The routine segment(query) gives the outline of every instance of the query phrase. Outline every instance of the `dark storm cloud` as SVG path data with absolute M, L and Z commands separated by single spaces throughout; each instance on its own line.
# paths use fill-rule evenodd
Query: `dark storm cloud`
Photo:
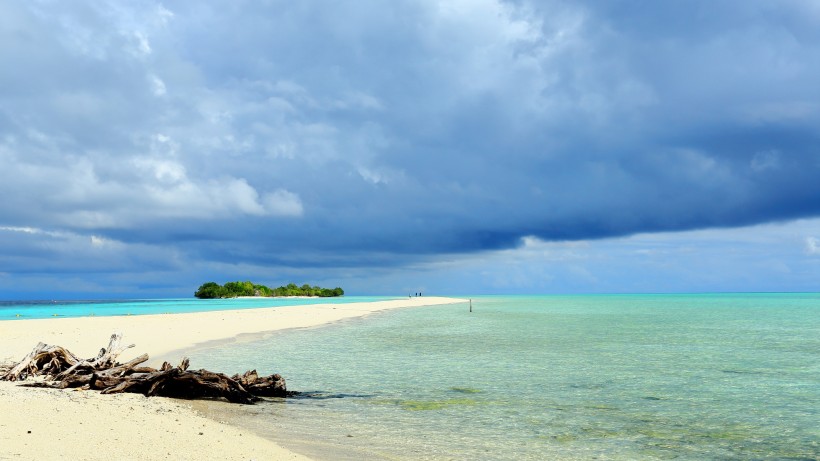
M 159 268 L 163 250 L 194 261 L 301 267 L 387 267 L 411 263 L 438 253 L 464 253 L 517 246 L 525 235 L 550 240 L 590 239 L 647 232 L 737 226 L 820 215 L 820 85 L 820 9 L 812 2 L 538 2 L 454 1 L 438 2 L 163 2 L 145 1 L 133 4 L 30 2 L 0 6 L 0 59 L 8 64 L 0 74 L 0 194 L 0 226 L 43 230 L 26 236 L 45 239 L 49 231 L 104 238 L 120 245 L 157 248 L 156 256 L 124 260 Z M 29 265 L 7 252 L 0 272 L 13 273 Z M 94 268 L 106 266 L 92 257 Z

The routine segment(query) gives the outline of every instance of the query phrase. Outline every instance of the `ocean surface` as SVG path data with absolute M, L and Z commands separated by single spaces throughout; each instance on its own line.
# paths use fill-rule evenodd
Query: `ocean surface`
M 176 299 L 116 300 L 74 300 L 0 301 L 0 320 L 27 319 L 61 317 L 107 316 L 197 312 L 268 307 L 275 307 L 324 303 L 337 304 L 399 299 L 395 297 L 373 296 L 346 296 L 327 298 L 253 298 L 207 299 L 186 298 Z
M 466 304 L 398 310 L 318 328 L 292 330 L 260 337 L 254 341 L 196 350 L 190 353 L 192 367 L 236 373 L 253 367 L 266 374 L 278 372 L 287 378 L 289 389 L 305 392 L 302 397 L 245 406 L 206 402 L 202 407 L 211 414 L 320 459 L 455 459 L 540 460 L 545 459 L 820 460 L 820 294 L 701 294 L 507 297 L 474 297 L 472 314 Z

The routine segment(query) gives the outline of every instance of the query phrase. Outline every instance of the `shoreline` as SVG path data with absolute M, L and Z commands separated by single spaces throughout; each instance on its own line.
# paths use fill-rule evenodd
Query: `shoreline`
M 271 332 L 293 328 L 314 327 L 390 309 L 461 303 L 467 300 L 443 297 L 415 297 L 403 299 L 343 304 L 323 303 L 288 306 L 249 308 L 200 312 L 117 316 L 61 317 L 56 318 L 0 320 L 0 362 L 18 361 L 40 342 L 64 347 L 80 357 L 91 357 L 108 344 L 109 336 L 115 332 L 123 332 L 123 343 L 136 345 L 120 355 L 122 362 L 146 352 L 150 358 L 147 364 L 159 366 L 165 358 L 174 363 L 179 357 L 169 357 L 169 353 L 194 347 L 201 343 L 224 340 L 239 340 L 241 335 Z
M 149 398 L 136 394 L 102 395 L 95 391 L 60 390 L 25 388 L 9 382 L 0 382 L 0 412 L 6 416 L 0 421 L 0 459 L 90 459 L 131 458 L 154 459 L 310 459 L 242 429 L 209 419 L 194 410 L 190 402 L 156 397 Z M 142 353 L 150 354 L 147 364 L 159 366 L 164 359 L 176 364 L 182 357 L 170 357 L 174 353 L 192 349 L 205 344 L 230 344 L 289 329 L 316 327 L 392 309 L 461 303 L 467 300 L 441 297 L 420 297 L 395 300 L 341 304 L 317 304 L 190 313 L 127 316 L 8 320 L 0 321 L 0 362 L 18 361 L 39 342 L 62 346 L 81 357 L 93 357 L 115 331 L 123 333 L 123 343 L 136 345 L 118 357 L 123 362 Z

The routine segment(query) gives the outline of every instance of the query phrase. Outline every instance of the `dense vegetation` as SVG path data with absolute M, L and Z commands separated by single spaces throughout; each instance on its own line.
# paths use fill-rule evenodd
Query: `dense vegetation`
M 230 282 L 220 285 L 214 282 L 209 282 L 201 285 L 195 293 L 195 297 L 204 299 L 223 298 L 230 298 L 242 296 L 256 296 L 273 297 L 296 296 L 333 297 L 344 296 L 344 290 L 338 287 L 331 289 L 305 284 L 300 287 L 292 283 L 287 285 L 272 289 L 264 285 L 258 285 L 248 281 L 242 282 L 238 281 L 236 282 Z

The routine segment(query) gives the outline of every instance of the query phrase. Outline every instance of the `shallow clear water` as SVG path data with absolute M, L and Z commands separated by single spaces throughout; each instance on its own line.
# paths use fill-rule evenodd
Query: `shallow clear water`
M 397 299 L 393 297 L 350 296 L 327 298 L 243 298 L 221 299 L 198 299 L 194 298 L 174 299 L 124 300 L 95 300 L 61 301 L 44 300 L 34 301 L 0 301 L 0 320 L 63 317 L 106 316 L 196 312 L 267 307 L 275 307 L 324 303 L 337 304 Z
M 201 350 L 189 355 L 194 366 L 236 373 L 252 367 L 264 373 L 279 372 L 286 377 L 290 389 L 308 392 L 313 396 L 246 407 L 212 405 L 212 411 L 292 447 L 326 459 L 700 459 L 778 459 L 811 460 L 820 458 L 820 294 L 750 294 L 746 295 L 689 295 L 494 297 L 473 298 L 473 313 L 464 305 L 406 309 L 321 328 L 286 331 L 254 342 Z

